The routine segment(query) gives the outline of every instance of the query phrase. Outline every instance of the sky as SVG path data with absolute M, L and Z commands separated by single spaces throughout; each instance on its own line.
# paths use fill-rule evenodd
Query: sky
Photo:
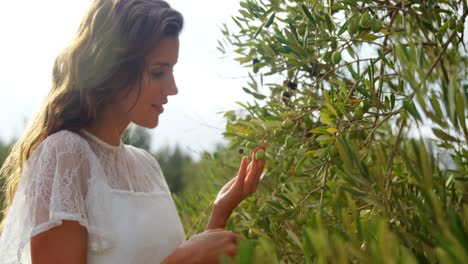
M 222 135 L 225 125 L 225 121 L 220 112 L 239 108 L 235 101 L 251 101 L 251 97 L 243 92 L 241 88 L 246 81 L 247 69 L 242 67 L 231 57 L 221 54 L 216 48 L 218 39 L 222 37 L 220 26 L 225 22 L 230 23 L 230 16 L 237 13 L 239 0 L 206 0 L 202 1 L 184 0 L 169 0 L 170 5 L 183 14 L 185 21 L 184 29 L 180 37 L 180 49 L 179 60 L 174 72 L 179 91 L 178 96 L 171 96 L 160 119 L 158 127 L 149 130 L 153 138 L 152 151 L 167 145 L 173 146 L 177 144 L 185 151 L 196 157 L 204 150 L 212 151 L 217 143 L 224 142 Z M 9 141 L 23 133 L 26 122 L 33 117 L 50 89 L 51 72 L 54 59 L 58 53 L 72 41 L 82 17 L 91 3 L 91 0 L 27 0 L 23 1 L 3 1 L 0 13 L 0 140 Z

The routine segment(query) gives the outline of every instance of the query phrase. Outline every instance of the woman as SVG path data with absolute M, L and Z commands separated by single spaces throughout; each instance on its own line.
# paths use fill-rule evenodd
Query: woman
M 218 263 L 221 255 L 234 257 L 239 236 L 223 229 L 229 216 L 241 201 L 255 191 L 265 162 L 254 159 L 258 147 L 253 152 L 250 164 L 247 157 L 243 157 L 238 174 L 222 188 L 213 204 L 212 214 L 205 232 L 198 234 L 187 240 L 168 187 L 156 160 L 144 150 L 122 143 L 121 135 L 131 122 L 146 128 L 155 128 L 169 96 L 178 94 L 172 71 L 177 61 L 179 47 L 178 36 L 183 26 L 183 17 L 163 0 L 96 0 L 83 19 L 73 43 L 58 56 L 54 64 L 52 87 L 42 107 L 13 148 L 0 173 L 6 177 L 6 203 L 0 239 L 0 264 L 25 263 L 41 264 L 46 263 Z

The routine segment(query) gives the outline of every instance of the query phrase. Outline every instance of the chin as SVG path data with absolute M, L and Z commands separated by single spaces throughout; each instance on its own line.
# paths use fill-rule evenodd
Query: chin
M 145 122 L 137 122 L 139 123 L 133 122 L 137 125 L 141 127 L 148 128 L 148 129 L 152 129 L 157 127 L 159 123 L 159 118 L 156 119 L 148 121 L 150 120 L 148 120 Z
M 158 121 L 155 122 L 149 123 L 148 123 L 142 126 L 144 127 L 150 129 L 156 128 L 158 125 Z
M 156 128 L 158 126 L 158 122 L 157 122 L 153 124 L 149 127 L 147 128 L 151 129 Z

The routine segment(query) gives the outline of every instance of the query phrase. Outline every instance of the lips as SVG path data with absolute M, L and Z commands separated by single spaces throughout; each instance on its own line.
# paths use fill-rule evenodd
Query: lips
M 151 105 L 153 109 L 154 110 L 159 113 L 163 113 L 164 111 L 164 109 L 162 105 L 155 105 L 153 104 Z

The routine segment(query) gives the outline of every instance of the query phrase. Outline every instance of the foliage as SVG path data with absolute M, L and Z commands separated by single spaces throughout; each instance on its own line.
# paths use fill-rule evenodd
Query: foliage
M 186 179 L 183 190 L 179 193 L 173 194 L 173 196 L 186 232 L 187 238 L 204 230 L 208 222 L 212 203 L 221 187 L 233 177 L 234 177 L 238 169 L 235 165 L 240 163 L 240 158 L 238 154 L 227 150 L 222 144 L 218 145 L 213 153 L 205 152 L 199 161 L 190 165 L 185 171 L 190 172 L 185 175 Z
M 148 130 L 142 127 L 134 125 L 131 125 L 130 127 L 125 130 L 122 136 L 122 140 L 125 144 L 129 144 L 139 148 L 145 149 L 146 151 L 151 152 L 151 135 L 148 131 Z
M 241 147 L 247 148 L 264 139 L 268 140 L 267 167 L 257 193 L 243 203 L 230 220 L 229 227 L 251 239 L 241 245 L 238 262 L 244 263 L 468 263 L 468 206 L 467 202 L 468 156 L 467 102 L 468 98 L 467 53 L 464 44 L 464 29 L 468 9 L 466 1 L 355 1 L 241 0 L 239 14 L 231 18 L 236 26 L 222 29 L 225 37 L 219 44 L 219 50 L 227 53 L 232 48 L 238 61 L 252 71 L 244 91 L 253 96 L 254 102 L 238 102 L 246 114 L 228 111 L 225 136 L 231 140 L 230 153 Z M 213 192 L 199 191 L 205 198 Z

